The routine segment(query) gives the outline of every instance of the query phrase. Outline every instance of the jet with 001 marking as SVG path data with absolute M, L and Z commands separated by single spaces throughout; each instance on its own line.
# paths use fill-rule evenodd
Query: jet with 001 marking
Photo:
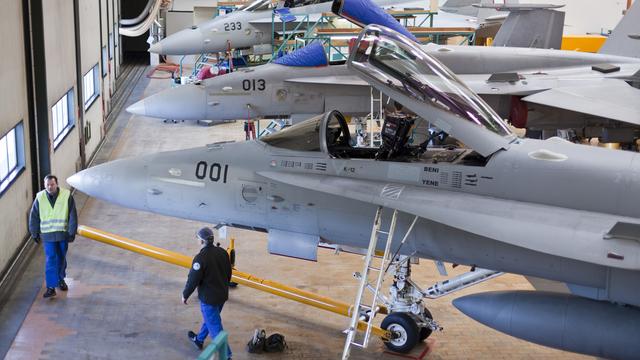
M 551 347 L 606 358 L 634 359 L 640 351 L 640 294 L 636 286 L 640 280 L 640 181 L 640 154 L 579 145 L 556 138 L 541 140 L 516 138 L 504 121 L 450 70 L 408 38 L 386 27 L 370 25 L 362 31 L 346 65 L 357 75 L 416 114 L 397 113 L 384 119 L 382 145 L 378 149 L 354 147 L 344 115 L 334 110 L 260 139 L 241 143 L 217 143 L 195 148 L 113 161 L 84 170 L 67 179 L 68 183 L 89 195 L 121 206 L 206 222 L 219 223 L 267 232 L 269 252 L 315 261 L 319 241 L 367 249 L 373 217 L 382 210 L 382 228 L 389 229 L 391 210 L 398 210 L 396 232 L 405 233 L 405 238 L 392 236 L 391 251 L 401 257 L 412 256 L 468 265 L 488 276 L 503 271 L 566 283 L 572 294 L 525 291 L 505 291 L 470 295 L 454 300 L 454 305 L 471 317 L 508 334 Z M 423 291 L 410 280 L 409 261 L 393 261 L 394 282 L 384 301 L 391 313 L 381 322 L 393 335 L 385 344 L 395 351 L 409 351 L 436 327 L 424 304 L 434 288 Z M 430 147 L 430 141 L 409 145 L 411 130 L 417 121 L 428 121 L 465 144 L 466 148 Z

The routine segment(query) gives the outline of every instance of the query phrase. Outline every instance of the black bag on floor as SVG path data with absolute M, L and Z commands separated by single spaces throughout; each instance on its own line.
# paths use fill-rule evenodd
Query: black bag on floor
M 267 352 L 282 352 L 287 346 L 284 336 L 278 333 L 274 333 L 267 338 L 263 348 Z
M 266 340 L 266 333 L 264 329 L 256 329 L 252 338 L 247 344 L 247 351 L 250 353 L 261 353 L 263 352 Z

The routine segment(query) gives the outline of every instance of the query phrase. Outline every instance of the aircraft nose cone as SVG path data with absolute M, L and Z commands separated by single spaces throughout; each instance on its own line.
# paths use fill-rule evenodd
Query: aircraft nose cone
M 202 120 L 207 119 L 207 99 L 206 90 L 203 85 L 193 85 L 189 84 L 167 89 L 144 99 L 128 107 L 127 111 L 133 114 L 164 119 L 179 120 Z
M 150 45 L 148 52 L 153 53 L 159 54 L 163 54 L 162 45 L 160 42 L 156 42 L 156 43 Z
M 127 107 L 126 111 L 132 114 L 142 116 L 146 116 L 145 106 L 145 102 L 144 99 L 143 99 Z
M 159 42 L 152 45 L 149 50 L 151 52 L 163 55 L 186 55 L 199 54 L 203 52 L 203 36 L 199 28 L 193 29 L 189 29 L 185 29 L 168 36 Z
M 127 207 L 140 209 L 144 209 L 146 202 L 146 190 L 148 182 L 147 171 L 147 162 L 142 158 L 134 158 L 113 161 L 85 169 L 71 176 L 67 179 L 67 183 L 86 194 L 93 197 Z

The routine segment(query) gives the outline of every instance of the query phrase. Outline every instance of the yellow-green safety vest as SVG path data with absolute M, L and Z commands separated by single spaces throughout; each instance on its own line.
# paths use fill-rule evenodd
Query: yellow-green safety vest
M 38 193 L 36 197 L 39 205 L 40 225 L 40 233 L 47 233 L 67 231 L 68 224 L 69 204 L 70 191 L 59 187 L 58 192 L 59 192 L 53 208 L 52 208 L 49 200 L 47 197 L 46 190 L 43 190 Z

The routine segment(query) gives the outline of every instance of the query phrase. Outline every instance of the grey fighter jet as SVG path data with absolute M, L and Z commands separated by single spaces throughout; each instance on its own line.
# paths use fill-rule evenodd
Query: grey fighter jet
M 482 96 L 504 118 L 509 118 L 517 127 L 543 129 L 592 128 L 595 136 L 613 136 L 612 128 L 626 128 L 624 136 L 638 137 L 629 128 L 640 127 L 640 90 L 630 86 L 625 80 L 631 78 L 640 71 L 640 59 L 613 55 L 542 49 L 492 47 L 443 46 L 430 44 L 423 47 L 424 51 L 442 62 L 462 78 L 474 91 Z M 253 118 L 292 117 L 307 114 L 318 114 L 337 108 L 347 115 L 360 116 L 369 113 L 371 96 L 369 84 L 349 72 L 344 65 L 329 65 L 320 46 L 316 43 L 269 64 L 240 70 L 192 84 L 165 90 L 139 101 L 127 109 L 130 113 L 166 119 L 197 120 L 205 119 L 218 121 Z M 634 4 L 634 10 L 640 10 L 640 5 Z
M 292 30 L 300 24 L 304 30 L 306 25 L 313 24 L 319 20 L 322 13 L 327 13 L 331 11 L 331 0 L 286 0 L 284 8 L 276 9 L 276 3 L 272 0 L 256 0 L 231 13 L 220 16 L 203 23 L 170 35 L 159 42 L 151 45 L 149 52 L 165 55 L 188 55 L 204 53 L 224 52 L 231 48 L 235 49 L 246 48 L 262 44 L 271 44 L 272 31 L 282 31 L 284 25 L 286 30 Z M 442 9 L 434 19 L 434 27 L 478 27 L 478 19 L 502 13 L 495 10 L 480 9 L 472 7 L 471 5 L 482 0 L 449 0 L 444 3 Z M 378 6 L 393 7 L 424 8 L 427 2 L 423 1 L 390 0 L 373 0 Z M 449 13 L 459 10 L 461 14 Z
M 410 145 L 411 128 L 415 125 L 416 115 L 398 113 L 385 119 L 381 148 L 356 148 L 343 115 L 335 110 L 257 140 L 239 143 L 217 143 L 195 148 L 113 161 L 84 170 L 67 179 L 69 184 L 91 196 L 126 207 L 195 220 L 253 229 L 267 232 L 270 252 L 306 259 L 316 259 L 317 244 L 321 241 L 367 249 L 375 213 L 383 207 L 383 230 L 389 227 L 390 210 L 398 210 L 396 232 L 406 233 L 404 238 L 394 236 L 390 246 L 394 253 L 543 278 L 566 283 L 573 294 L 510 291 L 472 295 L 454 300 L 454 305 L 473 318 L 508 334 L 555 348 L 607 358 L 633 359 L 640 353 L 640 291 L 640 210 L 638 206 L 640 154 L 579 145 L 556 138 L 544 140 L 518 139 L 494 111 L 442 63 L 407 38 L 387 28 L 370 25 L 362 32 L 347 64 L 361 78 L 458 140 L 464 146 L 430 147 L 429 141 Z M 398 289 L 395 280 L 386 305 L 392 312 L 382 324 L 393 333 L 386 345 L 395 350 L 408 351 L 433 328 L 420 293 L 409 283 Z
M 234 49 L 247 48 L 261 44 L 270 44 L 272 35 L 274 21 L 275 21 L 276 30 L 282 30 L 283 22 L 288 30 L 292 30 L 301 22 L 317 22 L 322 13 L 330 12 L 331 6 L 331 0 L 314 0 L 294 1 L 286 7 L 279 9 L 277 14 L 273 13 L 277 4 L 272 0 L 256 0 L 235 11 L 215 18 L 198 25 L 175 33 L 154 44 L 149 48 L 150 52 L 165 55 L 187 55 L 217 52 L 225 52 L 230 48 Z M 399 2 L 399 0 L 373 0 L 376 4 L 382 6 Z M 275 20 L 271 17 L 275 15 Z
M 508 118 L 516 127 L 542 130 L 577 129 L 582 137 L 599 137 L 602 141 L 630 143 L 639 136 L 640 91 L 626 83 L 640 74 L 640 59 L 616 54 L 633 55 L 640 45 L 630 34 L 640 21 L 640 4 L 634 4 L 606 43 L 602 55 L 556 50 L 500 47 L 481 47 L 426 45 L 423 50 L 441 61 L 463 79 L 474 91 L 482 96 L 503 118 Z M 137 115 L 186 120 L 228 120 L 248 118 L 291 117 L 303 118 L 307 114 L 316 114 L 336 108 L 348 115 L 358 116 L 370 112 L 370 99 L 369 84 L 347 72 L 344 65 L 327 66 L 326 57 L 316 49 L 303 49 L 273 63 L 206 80 L 199 84 L 173 88 L 144 99 L 130 107 L 128 111 Z M 385 20 L 369 14 L 367 20 L 350 17 L 348 19 L 358 24 Z M 335 0 L 332 9 L 342 15 L 345 1 Z M 344 102 L 350 106 L 341 107 Z

